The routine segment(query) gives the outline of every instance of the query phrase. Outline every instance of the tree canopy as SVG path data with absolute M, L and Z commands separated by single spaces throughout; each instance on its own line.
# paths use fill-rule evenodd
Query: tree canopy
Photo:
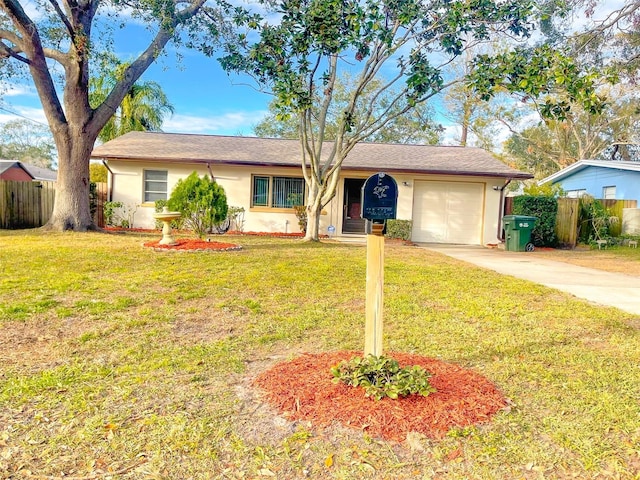
M 112 2 L 104 0 L 37 0 L 30 2 L 15 0 L 0 0 L 0 80 L 22 78 L 34 85 L 56 145 L 59 167 L 54 209 L 48 225 L 55 229 L 71 229 L 83 231 L 94 227 L 89 208 L 89 157 L 96 138 L 144 72 L 161 54 L 169 41 L 181 46 L 198 48 L 206 54 L 213 54 L 219 35 L 225 8 L 232 8 L 226 4 L 207 3 L 203 0 L 182 0 L 167 2 L 161 0 Z M 112 31 L 131 24 L 132 18 L 148 27 L 147 45 L 135 58 L 131 59 L 119 70 L 115 81 L 100 103 L 92 105 L 89 99 L 89 86 L 91 77 L 103 75 L 112 57 Z
M 377 131 L 365 139 L 367 142 L 392 143 L 436 144 L 440 141 L 443 127 L 435 121 L 435 110 L 425 102 L 417 105 L 414 109 L 400 116 L 396 117 L 384 128 Z M 298 117 L 290 114 L 284 115 L 279 112 L 277 103 L 274 99 L 269 105 L 269 114 L 254 127 L 254 132 L 257 136 L 296 139 L 300 138 L 300 125 Z M 334 89 L 334 100 L 327 117 L 325 135 L 327 140 L 334 140 L 337 135 L 341 113 L 347 108 L 351 91 L 355 87 L 356 79 L 348 73 L 343 73 L 336 81 Z M 371 82 L 358 100 L 355 116 L 360 116 L 371 100 L 371 94 L 380 94 L 380 90 L 383 86 L 379 78 Z M 382 93 L 385 98 L 381 98 L 377 108 L 384 109 L 388 107 L 395 95 L 393 91 Z M 313 115 L 318 118 L 317 105 L 315 102 Z
M 308 240 L 317 240 L 320 211 L 334 196 L 342 162 L 357 143 L 386 128 L 394 119 L 411 111 L 457 81 L 444 78 L 443 68 L 466 49 L 500 34 L 523 38 L 534 28 L 536 5 L 530 2 L 478 0 L 473 2 L 430 0 L 385 1 L 329 0 L 283 0 L 276 2 L 259 2 L 262 6 L 273 5 L 275 22 L 270 22 L 257 11 L 238 8 L 234 20 L 237 26 L 236 34 L 225 44 L 226 52 L 220 62 L 227 71 L 250 74 L 260 87 L 273 93 L 277 111 L 284 116 L 294 115 L 299 123 L 302 171 L 307 185 Z M 335 135 L 328 136 L 327 126 L 336 97 L 336 81 L 342 71 L 350 71 L 356 80 L 338 117 Z M 357 107 L 370 85 L 378 79 L 381 86 L 372 90 L 362 110 Z M 486 72 L 493 72 L 493 59 L 486 57 L 480 64 Z M 378 108 L 383 97 L 388 100 L 388 108 Z M 490 88 L 485 88 L 488 97 Z
M 30 164 L 44 168 L 52 168 L 55 163 L 55 146 L 49 129 L 45 126 L 26 120 L 13 120 L 0 125 L 0 158 L 6 159 L 17 160 Z
M 161 87 L 157 82 L 146 81 L 133 84 L 118 107 L 115 114 L 110 118 L 102 129 L 98 137 L 102 142 L 106 142 L 131 131 L 160 131 L 165 115 L 174 112 L 174 108 L 168 99 Z M 117 82 L 117 72 L 124 67 L 120 66 L 116 71 L 116 75 L 107 74 L 99 77 L 93 77 L 90 82 L 90 105 L 96 106 L 102 103 Z

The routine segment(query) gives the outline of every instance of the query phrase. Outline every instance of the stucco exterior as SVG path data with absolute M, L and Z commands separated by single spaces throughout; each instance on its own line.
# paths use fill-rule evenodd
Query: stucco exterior
M 305 186 L 301 169 L 299 144 L 296 140 L 178 134 L 132 132 L 93 149 L 92 158 L 104 162 L 109 171 L 109 199 L 124 203 L 128 212 L 133 212 L 132 227 L 154 228 L 155 200 L 168 198 L 178 181 L 195 172 L 199 175 L 210 175 L 224 188 L 229 206 L 244 208 L 244 231 L 293 233 L 300 231 L 293 207 L 294 203 L 306 199 Z M 512 169 L 482 149 L 448 146 L 361 143 L 355 145 L 343 162 L 334 198 L 325 206 L 320 223 L 320 234 L 349 235 L 365 235 L 365 223 L 361 216 L 361 188 L 367 178 L 379 172 L 393 176 L 398 186 L 397 219 L 413 221 L 413 241 L 472 244 L 494 244 L 499 242 L 501 211 L 504 187 L 512 180 L 531 178 L 530 174 Z M 330 141 L 322 151 L 331 151 Z
M 245 211 L 244 231 L 269 232 L 299 232 L 298 220 L 292 210 L 251 206 L 251 179 L 253 174 L 295 177 L 302 177 L 300 168 L 272 167 L 255 167 L 222 165 L 212 166 L 210 172 L 206 165 L 192 164 L 159 164 L 155 162 L 141 162 L 110 160 L 108 166 L 112 173 L 109 177 L 109 188 L 112 193 L 112 200 L 121 202 L 130 209 L 135 210 L 133 228 L 154 228 L 155 203 L 151 202 L 144 203 L 144 169 L 157 170 L 165 167 L 168 171 L 167 188 L 170 193 L 179 180 L 184 179 L 194 171 L 201 175 L 213 175 L 218 184 L 224 188 L 229 206 L 243 207 Z M 500 193 L 498 189 L 506 183 L 503 178 L 480 178 L 469 176 L 403 174 L 392 174 L 398 185 L 397 219 L 409 220 L 413 219 L 414 201 L 414 188 L 417 182 L 428 181 L 475 183 L 481 186 L 483 194 L 478 201 L 482 203 L 483 218 L 481 229 L 481 244 L 499 243 L 498 230 L 500 218 Z M 335 198 L 325 208 L 321 220 L 321 232 L 327 234 L 329 226 L 334 226 L 336 235 L 343 235 L 342 227 L 345 213 L 345 196 L 344 179 L 365 179 L 376 172 L 351 171 L 343 169 Z

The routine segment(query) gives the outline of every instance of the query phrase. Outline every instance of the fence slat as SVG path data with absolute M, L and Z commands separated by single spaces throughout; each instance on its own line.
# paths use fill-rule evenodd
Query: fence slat
M 0 228 L 6 229 L 27 228 L 36 228 L 45 224 L 51 216 L 55 194 L 55 182 L 34 182 L 6 181 L 2 180 L 0 184 Z
M 577 243 L 577 234 L 579 211 L 579 199 L 575 198 L 558 198 L 558 208 L 556 220 L 556 233 L 560 246 L 567 248 L 574 248 Z

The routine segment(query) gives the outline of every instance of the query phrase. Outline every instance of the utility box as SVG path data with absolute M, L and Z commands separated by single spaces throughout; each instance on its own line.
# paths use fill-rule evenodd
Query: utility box
M 503 223 L 505 234 L 505 250 L 519 252 L 529 252 L 533 251 L 535 247 L 531 241 L 531 235 L 537 219 L 536 217 L 520 215 L 505 215 L 503 218 Z

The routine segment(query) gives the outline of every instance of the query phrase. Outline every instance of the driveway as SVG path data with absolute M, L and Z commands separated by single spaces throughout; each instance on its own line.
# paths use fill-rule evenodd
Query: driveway
M 448 245 L 442 244 L 420 244 L 420 246 L 475 265 L 507 275 L 531 281 L 572 294 L 577 297 L 605 306 L 612 306 L 631 313 L 640 315 L 640 277 L 607 272 L 569 264 L 538 257 L 535 253 L 517 252 L 510 252 L 499 249 L 491 249 L 479 246 Z

